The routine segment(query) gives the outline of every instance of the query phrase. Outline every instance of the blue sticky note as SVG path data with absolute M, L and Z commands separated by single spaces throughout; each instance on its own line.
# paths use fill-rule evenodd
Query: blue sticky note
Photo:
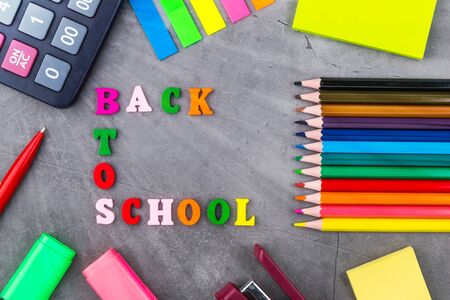
M 178 50 L 157 9 L 152 0 L 129 0 L 130 3 L 135 13 L 153 48 L 158 59 L 162 60 L 178 52 Z

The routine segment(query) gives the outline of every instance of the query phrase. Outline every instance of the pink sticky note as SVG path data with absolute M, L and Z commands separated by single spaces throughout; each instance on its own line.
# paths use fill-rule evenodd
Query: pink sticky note
M 0 33 L 0 50 L 2 48 L 5 38 L 3 34 Z
M 220 0 L 228 16 L 232 23 L 235 23 L 243 19 L 251 14 L 249 9 L 245 1 L 243 0 Z
M 142 281 L 124 259 L 116 250 L 111 248 L 93 263 L 84 270 L 83 273 L 88 283 L 102 300 L 120 300 L 124 299 L 143 300 L 158 300 L 154 294 L 150 290 Z
M 8 50 L 1 66 L 2 68 L 18 75 L 22 77 L 27 77 L 31 71 L 32 68 L 38 53 L 36 49 L 16 40 L 13 40 Z

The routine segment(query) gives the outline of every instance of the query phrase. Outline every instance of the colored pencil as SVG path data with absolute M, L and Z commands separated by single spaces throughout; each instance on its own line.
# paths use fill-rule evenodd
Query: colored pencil
M 430 130 L 450 130 L 450 119 L 424 118 L 375 118 L 371 117 L 367 118 L 339 117 L 320 117 L 312 119 L 299 121 L 295 123 L 317 128 L 337 128 L 360 129 L 407 129 Z
M 313 103 L 322 104 L 374 104 L 407 105 L 450 105 L 450 92 L 443 93 L 441 92 L 411 92 L 407 91 L 399 92 L 384 92 L 374 91 L 370 92 L 360 91 L 323 91 L 321 92 L 314 92 L 295 96 L 296 99 L 308 101 Z
M 380 192 L 403 193 L 407 192 L 412 193 L 450 193 L 450 180 L 406 180 L 386 179 L 388 180 L 374 179 L 370 180 L 364 179 L 322 179 L 313 181 L 295 184 L 296 187 L 309 189 L 317 191 L 328 192 Z
M 450 196 L 446 193 L 383 193 L 361 192 L 320 192 L 315 194 L 300 196 L 295 196 L 295 200 L 308 202 L 310 203 L 328 205 L 450 205 Z
M 394 167 L 382 166 L 384 167 L 376 166 L 319 166 L 311 168 L 294 171 L 300 175 L 306 175 L 318 178 L 329 178 L 334 179 L 339 178 L 343 179 L 347 178 L 360 179 L 413 179 L 436 180 L 445 180 L 450 179 L 450 168 L 446 167 Z
M 383 78 L 340 78 L 322 77 L 303 81 L 295 82 L 295 85 L 316 89 L 325 90 L 354 90 L 377 91 L 450 91 L 450 79 L 413 79 Z
M 35 135 L 23 150 L 17 158 L 0 183 L 0 214 L 3 213 L 6 207 L 31 165 L 37 153 L 44 138 L 45 127 Z
M 317 206 L 308 208 L 296 209 L 294 213 L 307 215 L 320 218 L 398 218 L 421 219 L 446 219 L 450 218 L 450 206 L 376 206 L 354 205 L 349 205 L 345 206 L 339 205 L 326 205 L 322 206 Z
M 361 153 L 357 154 L 337 153 L 317 153 L 312 155 L 298 156 L 295 158 L 297 161 L 319 165 L 336 165 L 359 166 L 419 166 L 450 167 L 450 155 L 433 155 L 411 154 L 371 154 Z
M 384 117 L 407 118 L 450 118 L 450 106 L 423 106 L 413 105 L 409 106 L 389 105 L 349 105 L 343 104 L 339 105 L 326 104 L 328 105 L 316 105 L 303 108 L 297 108 L 296 111 L 318 116 L 329 117 Z
M 450 142 L 450 131 L 429 131 L 417 130 L 418 134 L 413 134 L 409 133 L 409 130 L 397 130 L 399 134 L 396 134 L 395 130 L 373 130 L 356 130 L 334 129 L 319 129 L 315 130 L 296 133 L 296 136 L 308 138 L 320 141 L 389 141 L 420 142 Z M 340 131 L 338 130 L 348 131 L 348 134 L 342 134 L 328 133 L 325 131 Z M 386 135 L 381 135 L 377 133 L 382 131 L 384 131 Z M 442 134 L 432 134 L 435 132 L 439 133 L 442 132 Z M 406 132 L 402 136 L 401 132 Z
M 294 227 L 303 227 L 321 231 L 340 232 L 450 232 L 450 219 L 388 219 L 348 218 L 331 218 L 327 219 L 323 219 L 307 222 L 295 223 Z
M 322 142 L 319 142 L 302 145 L 295 145 L 296 148 L 309 150 L 324 153 L 370 153 L 377 154 L 375 153 L 386 154 L 450 154 L 450 143 L 444 142 L 396 142 L 354 141 L 326 141 Z

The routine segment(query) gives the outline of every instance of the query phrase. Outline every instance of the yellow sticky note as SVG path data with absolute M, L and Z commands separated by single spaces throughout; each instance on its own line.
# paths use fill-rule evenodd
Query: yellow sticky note
M 419 265 L 416 256 L 412 247 L 408 247 L 348 271 L 346 271 L 356 297 L 359 300 L 431 300 L 431 297 L 428 290 Z
M 219 11 L 214 1 L 212 0 L 190 0 L 191 3 L 201 23 L 204 28 L 207 35 L 211 35 L 225 28 L 226 24 Z
M 417 59 L 422 59 L 424 55 L 437 0 L 299 0 L 293 25 L 293 29 L 334 39 L 393 53 Z

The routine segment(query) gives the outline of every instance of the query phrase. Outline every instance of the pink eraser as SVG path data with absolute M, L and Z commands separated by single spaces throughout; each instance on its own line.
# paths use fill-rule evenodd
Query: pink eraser
M 157 300 L 157 298 L 135 273 L 125 260 L 115 249 L 111 248 L 104 254 L 84 270 L 83 274 L 89 284 L 100 298 L 103 300 L 121 300 L 125 299 L 142 300 Z
M 235 23 L 243 19 L 251 14 L 249 9 L 245 1 L 243 0 L 220 0 L 228 16 L 232 23 Z

